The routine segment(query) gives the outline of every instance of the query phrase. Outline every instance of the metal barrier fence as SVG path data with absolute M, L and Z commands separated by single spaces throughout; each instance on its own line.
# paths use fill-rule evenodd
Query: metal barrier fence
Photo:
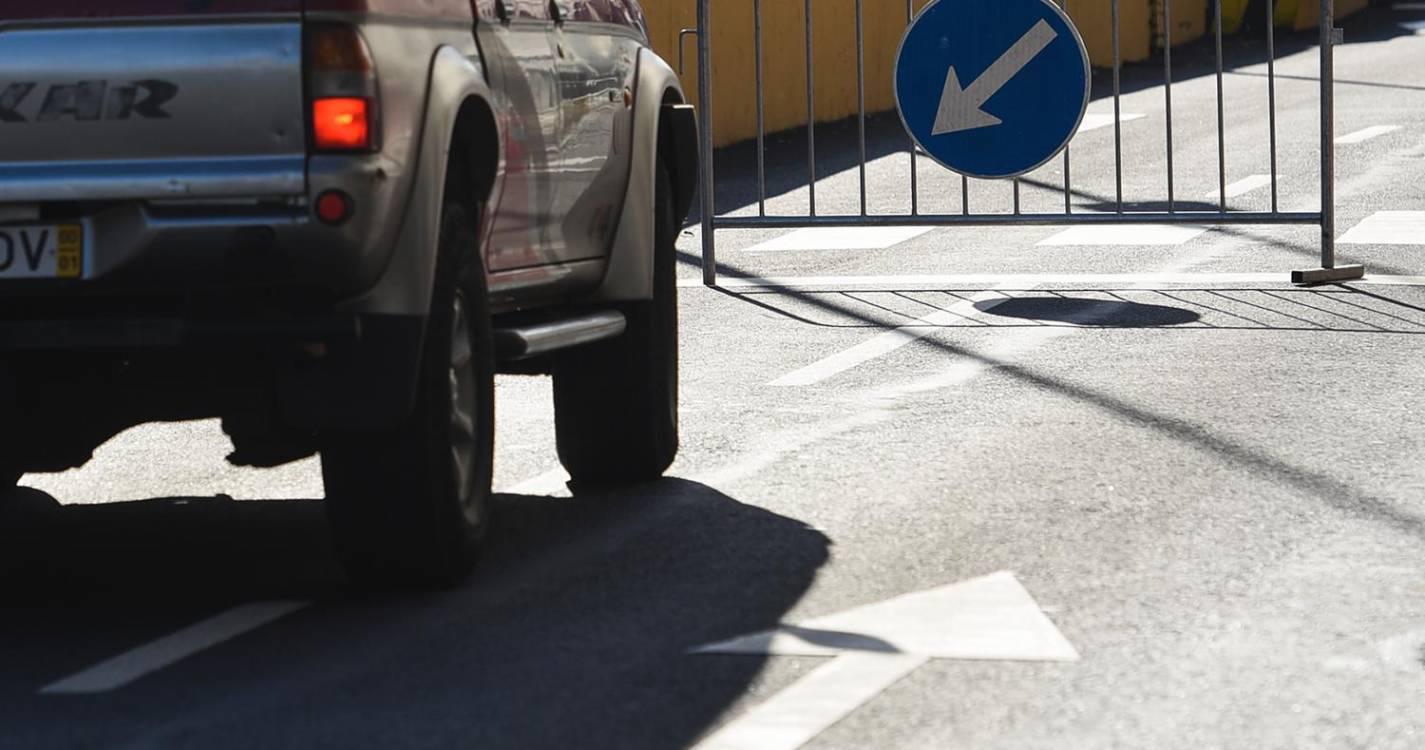
M 756 216 L 717 215 L 714 203 L 712 53 L 711 0 L 697 0 L 697 29 L 684 29 L 682 34 L 697 36 L 702 173 L 701 198 L 703 282 L 711 287 L 717 284 L 716 231 L 724 229 L 884 226 L 972 226 L 1178 224 L 1213 225 L 1319 225 L 1322 267 L 1292 273 L 1294 283 L 1318 283 L 1359 278 L 1365 273 L 1363 267 L 1335 265 L 1334 68 L 1333 47 L 1340 39 L 1334 24 L 1334 0 L 1320 0 L 1321 211 L 1288 213 L 1279 207 L 1274 2 L 1262 3 L 1266 13 L 1271 181 L 1271 211 L 1234 211 L 1228 209 L 1223 82 L 1223 32 L 1221 3 L 1216 1 L 1213 28 L 1216 43 L 1218 203 L 1217 211 L 1183 211 L 1176 207 L 1172 107 L 1172 0 L 1162 0 L 1163 56 L 1167 159 L 1167 211 L 1126 211 L 1123 194 L 1123 158 L 1119 0 L 1111 0 L 1116 208 L 1113 212 L 1074 213 L 1070 148 L 1063 149 L 1064 211 L 1051 213 L 1019 213 L 1019 179 L 1014 180 L 1015 213 L 971 213 L 968 196 L 969 178 L 962 176 L 962 210 L 959 214 L 921 213 L 918 179 L 921 155 L 909 137 L 911 207 L 909 214 L 875 214 L 867 212 L 867 186 L 864 0 L 855 1 L 856 26 L 860 208 L 859 214 L 819 215 L 816 206 L 817 178 L 813 0 L 805 0 L 805 13 L 808 209 L 806 215 L 767 215 L 767 200 L 762 5 L 770 0 L 751 0 L 754 29 L 758 212 Z M 912 0 L 904 0 L 908 26 L 915 18 Z

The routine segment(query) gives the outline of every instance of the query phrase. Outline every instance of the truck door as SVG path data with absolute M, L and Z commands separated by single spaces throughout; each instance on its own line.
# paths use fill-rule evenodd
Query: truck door
M 614 16 L 615 3 L 580 0 L 547 0 L 554 22 L 555 66 L 562 91 L 562 126 L 560 142 L 563 164 L 555 182 L 556 213 L 562 217 L 569 259 L 599 258 L 609 251 L 624 197 L 631 149 L 632 111 L 625 98 L 625 88 L 632 90 L 634 65 L 638 48 L 636 29 L 623 23 L 627 18 Z
M 553 23 L 544 0 L 472 0 L 477 16 L 476 35 L 491 78 L 496 113 L 505 136 L 505 186 L 494 210 L 487 259 L 491 271 L 511 270 L 560 262 L 565 259 L 564 242 L 555 206 L 553 179 L 560 167 L 559 133 L 560 125 L 559 91 L 550 36 Z

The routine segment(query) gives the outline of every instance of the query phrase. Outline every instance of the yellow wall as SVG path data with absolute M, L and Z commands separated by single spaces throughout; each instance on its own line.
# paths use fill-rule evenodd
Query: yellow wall
M 1172 43 L 1176 46 L 1194 41 L 1205 35 L 1207 28 L 1207 0 L 1171 0 Z M 1153 17 L 1153 26 L 1156 31 L 1155 47 L 1161 48 L 1164 35 L 1160 27 L 1164 4 L 1164 0 L 1154 0 Z
M 714 138 L 719 146 L 756 137 L 755 65 L 752 0 L 715 0 L 712 5 L 714 83 Z M 805 0 L 761 0 L 763 20 L 763 52 L 766 132 L 771 133 L 806 124 Z M 857 113 L 855 0 L 813 0 L 816 120 L 835 121 Z M 866 105 L 868 113 L 894 109 L 892 76 L 895 55 L 907 21 L 902 0 L 864 0 Z M 672 64 L 677 65 L 679 29 L 696 27 L 696 0 L 643 0 L 654 48 Z M 1084 38 L 1095 66 L 1111 66 L 1110 0 L 1068 0 L 1069 11 Z M 1151 51 L 1153 25 L 1150 15 L 1158 0 L 1120 0 L 1120 49 L 1124 63 L 1146 59 Z M 1187 41 L 1194 27 L 1200 36 L 1205 17 L 1205 0 L 1173 0 L 1175 21 L 1186 24 L 1182 39 L 1175 30 L 1174 44 Z M 683 76 L 684 87 L 695 104 L 697 95 L 696 38 L 686 39 L 687 68 Z M 930 0 L 913 0 L 917 12 Z
M 1112 17 L 1111 4 L 1106 0 L 1068 0 L 1068 11 L 1085 42 L 1093 65 L 1100 67 L 1112 67 Z M 1120 24 L 1119 43 L 1121 60 L 1125 63 L 1146 60 L 1151 54 L 1151 41 L 1149 14 L 1149 0 L 1120 0 Z
M 1320 3 L 1314 0 L 1290 0 L 1283 5 L 1295 6 L 1295 15 L 1288 21 L 1284 21 L 1299 31 L 1317 28 L 1320 16 Z M 1363 9 L 1368 6 L 1370 0 L 1335 0 L 1334 7 L 1335 17 L 1338 21 Z M 1278 22 L 1283 24 L 1282 12 L 1290 10 L 1278 5 Z
M 719 146 L 756 136 L 755 66 L 752 0 L 722 0 L 713 3 L 714 135 Z M 805 124 L 807 112 L 804 3 L 799 0 L 762 0 L 766 131 L 770 133 Z M 821 122 L 841 119 L 857 113 L 855 0 L 813 0 L 816 117 Z M 906 24 L 903 2 L 868 0 L 864 5 L 866 106 L 868 113 L 893 109 L 892 78 L 895 53 Z M 678 29 L 696 26 L 695 0 L 644 0 L 654 46 L 664 58 L 677 63 Z M 687 68 L 682 78 L 686 89 L 696 102 L 697 82 L 695 37 L 686 39 Z M 929 0 L 914 0 L 917 11 Z M 895 5 L 901 12 L 887 12 L 886 5 Z

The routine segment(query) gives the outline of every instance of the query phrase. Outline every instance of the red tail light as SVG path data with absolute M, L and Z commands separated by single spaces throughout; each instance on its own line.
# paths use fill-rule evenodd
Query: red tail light
M 312 140 L 315 150 L 326 152 L 375 152 L 380 146 L 379 90 L 374 62 L 367 44 L 355 27 L 341 24 L 313 24 L 308 30 L 306 47 Z
M 312 117 L 313 133 L 317 149 L 331 151 L 366 151 L 371 149 L 370 104 L 366 98 L 324 98 L 313 101 Z

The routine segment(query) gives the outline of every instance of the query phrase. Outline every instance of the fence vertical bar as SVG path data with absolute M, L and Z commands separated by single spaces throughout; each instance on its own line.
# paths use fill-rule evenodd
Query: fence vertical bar
M 814 44 L 813 40 L 814 28 L 812 0 L 805 0 L 805 39 L 807 118 L 808 164 L 809 215 L 813 217 L 817 216 L 816 203 L 815 127 L 815 101 Z
M 1120 0 L 1112 0 L 1111 8 L 1113 74 L 1114 124 L 1115 158 L 1116 212 L 1121 214 L 1123 210 L 1122 141 L 1121 114 L 1121 62 L 1120 39 Z
M 1224 85 L 1223 80 L 1223 39 L 1222 2 L 1213 2 L 1215 13 L 1216 73 L 1217 99 L 1217 113 L 1220 211 L 1227 212 L 1225 143 Z
M 1320 0 L 1320 80 L 1321 102 L 1321 203 L 1322 269 L 1335 269 L 1335 204 L 1334 195 L 1335 165 L 1334 134 L 1334 0 Z
M 698 0 L 697 6 L 699 74 L 698 90 L 699 94 L 699 114 L 701 137 L 701 168 L 702 180 L 700 205 L 701 209 L 703 282 L 708 286 L 717 286 L 717 274 L 714 215 L 715 211 L 714 186 L 712 100 L 710 44 L 711 33 L 709 0 Z
M 962 175 L 962 213 L 965 215 L 969 215 L 970 211 L 969 194 L 969 186 L 968 177 Z
M 915 144 L 915 140 L 907 130 L 906 138 L 911 144 L 911 216 L 921 213 L 921 184 L 919 184 L 919 176 L 916 172 L 916 163 L 919 159 L 918 151 L 922 149 Z M 905 23 L 908 28 L 915 20 L 915 0 L 905 0 Z
M 1072 214 L 1071 173 L 1071 145 L 1065 145 L 1063 153 L 1064 173 L 1064 212 L 1066 216 Z M 1068 11 L 1068 0 L 1058 0 L 1058 5 L 1064 10 L 1066 15 Z
M 1271 170 L 1271 209 L 1274 214 L 1279 211 L 1277 132 L 1276 115 L 1275 58 L 1275 48 L 1274 29 L 1275 19 L 1273 3 L 1265 3 L 1268 55 L 1269 123 L 1269 134 Z
M 766 216 L 765 142 L 765 109 L 763 55 L 763 32 L 761 0 L 754 0 L 754 41 L 757 133 L 757 168 L 759 216 Z
M 867 215 L 867 192 L 866 123 L 865 71 L 864 48 L 864 0 L 856 0 L 856 37 L 858 113 L 860 212 L 862 216 Z
M 1013 213 L 1017 215 L 1021 214 L 1021 188 L 1020 179 L 1016 177 L 1013 180 Z
M 910 174 L 911 196 L 911 215 L 919 215 L 918 192 L 918 175 L 917 171 L 918 147 L 914 139 L 907 132 L 910 151 Z M 906 21 L 908 27 L 914 20 L 914 13 L 913 0 L 906 0 Z
M 1163 0 L 1163 29 L 1165 85 L 1166 140 L 1167 152 L 1167 206 L 1169 214 L 1175 211 L 1174 176 L 1173 122 L 1172 113 L 1172 64 L 1171 60 L 1172 32 L 1171 0 Z

